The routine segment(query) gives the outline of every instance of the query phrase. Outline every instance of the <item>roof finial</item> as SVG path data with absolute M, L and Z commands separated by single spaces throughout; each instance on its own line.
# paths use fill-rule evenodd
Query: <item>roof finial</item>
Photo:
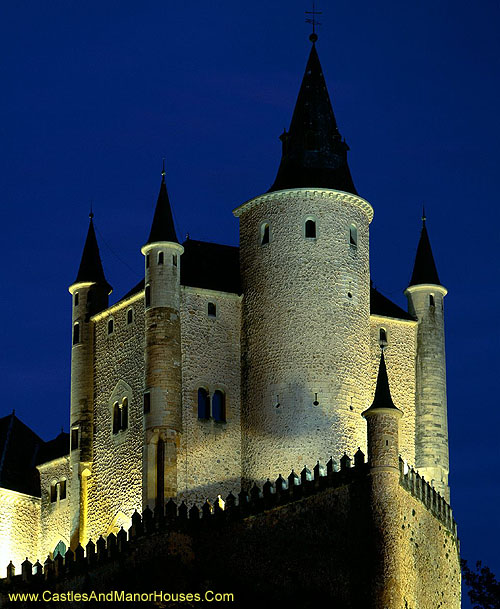
M 94 217 L 93 208 L 93 201 L 91 198 L 90 204 L 90 208 L 89 217 L 91 221 Z
M 312 5 L 312 11 L 305 11 L 305 15 L 312 15 L 312 18 L 306 18 L 306 23 L 310 23 L 312 26 L 312 32 L 310 36 L 309 35 L 309 40 L 314 44 L 318 39 L 316 32 L 316 26 L 322 24 L 316 20 L 316 16 L 323 13 L 315 10 L 315 4 L 314 0 L 313 0 Z
M 162 173 L 161 171 L 162 178 L 162 182 L 165 182 L 165 158 L 163 158 L 162 161 Z
M 425 225 L 426 220 L 425 207 L 423 204 L 422 211 L 422 221 Z

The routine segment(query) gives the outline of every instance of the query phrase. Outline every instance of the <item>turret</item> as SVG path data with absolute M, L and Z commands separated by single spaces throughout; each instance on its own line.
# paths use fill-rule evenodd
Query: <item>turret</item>
M 166 498 L 175 497 L 177 490 L 177 455 L 182 427 L 181 396 L 181 330 L 179 310 L 180 304 L 180 274 L 181 256 L 184 250 L 177 240 L 163 169 L 161 185 L 149 238 L 141 250 L 145 258 L 145 348 L 144 413 L 143 482 L 143 505 L 162 507 Z
M 357 195 L 347 163 L 347 146 L 339 132 L 317 51 L 314 37 L 288 132 L 282 136 L 283 152 L 277 176 L 269 191 L 243 204 L 233 212 L 240 221 L 240 263 L 243 293 L 242 330 L 242 466 L 244 479 L 264 482 L 275 469 L 289 471 L 321 458 L 327 460 L 332 453 L 351 452 L 354 445 L 365 449 L 366 436 L 364 423 L 360 415 L 370 397 L 370 338 L 369 227 L 373 214 L 370 204 Z
M 448 484 L 449 462 L 447 416 L 446 375 L 444 321 L 444 298 L 447 293 L 446 288 L 441 285 L 434 260 L 426 225 L 425 212 L 422 219 L 423 224 L 410 283 L 405 292 L 408 299 L 408 311 L 418 318 L 416 377 L 416 442 L 415 465 L 421 475 L 428 481 L 449 501 L 449 489 Z
M 371 469 L 378 468 L 386 469 L 391 468 L 398 473 L 399 457 L 399 423 L 402 413 L 394 404 L 391 396 L 383 350 L 382 351 L 375 393 L 372 405 L 361 414 L 367 421 L 368 455 L 368 462 Z
M 70 460 L 72 472 L 70 491 L 71 537 L 71 547 L 76 547 L 79 542 L 84 543 L 86 523 L 86 481 L 91 472 L 93 456 L 93 351 L 94 347 L 91 316 L 108 307 L 108 297 L 112 289 L 105 277 L 101 261 L 91 213 L 87 236 L 76 280 L 69 288 L 72 298 L 72 347 L 71 370 L 71 447 Z

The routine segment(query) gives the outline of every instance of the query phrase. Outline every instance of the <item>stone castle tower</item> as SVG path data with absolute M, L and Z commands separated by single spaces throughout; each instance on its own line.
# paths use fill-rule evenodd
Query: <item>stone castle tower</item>
M 270 190 L 238 206 L 233 212 L 240 224 L 240 248 L 186 239 L 182 245 L 178 242 L 163 168 L 160 190 L 148 239 L 141 249 L 145 262 L 144 278 L 124 296 L 109 307 L 110 286 L 103 271 L 92 216 L 77 277 L 72 286 L 72 343 L 70 446 L 38 465 L 40 492 L 38 519 L 39 538 L 28 553 L 31 559 L 55 554 L 129 527 L 134 513 L 149 508 L 162 515 L 170 498 L 190 504 L 248 489 L 291 470 L 302 471 L 302 484 L 312 480 L 312 466 L 317 480 L 328 470 L 329 476 L 339 468 L 330 457 L 342 458 L 342 472 L 356 451 L 355 466 L 365 467 L 363 453 L 369 454 L 365 507 L 376 532 L 377 556 L 381 556 L 376 606 L 398 607 L 407 598 L 419 599 L 417 579 L 389 587 L 383 583 L 400 578 L 398 562 L 417 550 L 403 544 L 400 521 L 409 505 L 408 493 L 423 502 L 421 525 L 441 536 L 432 506 L 449 499 L 447 417 L 443 299 L 447 292 L 439 280 L 424 219 L 410 284 L 407 288 L 408 311 L 403 310 L 375 289 L 370 279 L 369 228 L 374 215 L 371 205 L 357 193 L 347 160 L 348 146 L 337 126 L 313 35 L 312 46 L 289 129 L 282 134 L 282 159 Z M 442 578 L 449 574 L 437 547 L 429 543 L 425 560 L 436 559 Z M 457 606 L 456 560 L 449 581 L 450 606 Z M 454 533 L 449 506 L 443 502 L 441 515 Z

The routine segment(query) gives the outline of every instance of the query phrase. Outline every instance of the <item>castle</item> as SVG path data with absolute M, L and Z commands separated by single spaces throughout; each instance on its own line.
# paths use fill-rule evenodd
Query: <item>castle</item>
M 447 291 L 438 278 L 424 217 L 412 277 L 406 291 L 408 312 L 391 302 L 370 283 L 369 227 L 373 217 L 373 207 L 357 193 L 347 162 L 348 145 L 339 132 L 316 48 L 315 34 L 289 129 L 281 134 L 282 158 L 272 188 L 234 209 L 240 228 L 240 248 L 188 239 L 180 243 L 175 230 L 164 169 L 150 233 L 142 249 L 145 277 L 113 305 L 107 303 L 111 289 L 102 267 L 92 216 L 77 276 L 69 288 L 72 298 L 72 342 L 70 432 L 44 444 L 12 414 L 0 420 L 3 454 L 0 466 L 0 554 L 5 564 L 54 556 L 130 527 L 134 512 L 149 507 L 163 512 L 170 497 L 191 506 L 275 479 L 277 475 L 315 467 L 320 477 L 330 456 L 367 454 L 372 474 L 373 512 L 377 513 L 377 500 L 392 488 L 400 511 L 419 496 L 428 569 L 438 569 L 449 606 L 460 606 L 458 552 L 452 555 L 449 580 L 438 546 L 444 533 L 438 519 L 422 498 L 431 488 L 443 506 L 450 502 L 444 331 L 444 297 Z M 9 476 L 9 457 L 20 443 L 29 448 L 23 471 Z M 414 467 L 411 485 L 406 471 L 400 471 L 399 458 Z M 448 506 L 447 531 L 457 542 Z M 387 504 L 379 516 L 388 527 Z

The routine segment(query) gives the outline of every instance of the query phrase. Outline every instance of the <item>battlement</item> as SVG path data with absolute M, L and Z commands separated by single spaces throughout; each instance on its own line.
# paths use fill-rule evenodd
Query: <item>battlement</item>
M 42 565 L 38 560 L 34 565 L 27 559 L 22 563 L 21 575 L 16 575 L 14 566 L 11 561 L 7 567 L 7 578 L 0 581 L 5 584 L 58 579 L 85 571 L 90 568 L 129 552 L 138 540 L 160 533 L 171 531 L 193 535 L 209 527 L 217 527 L 304 499 L 329 488 L 336 488 L 350 483 L 365 476 L 368 471 L 368 465 L 365 461 L 365 456 L 359 448 L 353 460 L 345 453 L 338 464 L 331 457 L 324 467 L 318 462 L 311 472 L 306 466 L 298 475 L 293 469 L 286 479 L 280 474 L 273 483 L 269 480 L 260 488 L 254 483 L 249 492 L 242 490 L 235 496 L 231 491 L 224 501 L 219 495 L 212 503 L 207 499 L 201 507 L 195 504 L 189 508 L 183 500 L 179 506 L 171 498 L 166 504 L 163 510 L 157 508 L 153 511 L 147 506 L 143 513 L 133 512 L 131 527 L 127 531 L 122 528 L 117 534 L 111 533 L 105 538 L 101 535 L 95 543 L 91 540 L 83 548 L 79 543 L 75 550 L 68 549 L 64 557 L 59 554 L 52 559 L 49 555 Z
M 405 474 L 405 465 L 404 461 L 400 456 L 399 460 L 400 482 L 401 486 L 407 490 L 414 497 L 423 503 L 428 510 L 457 538 L 457 526 L 452 514 L 452 510 L 450 506 L 442 496 L 421 475 L 410 466 Z

